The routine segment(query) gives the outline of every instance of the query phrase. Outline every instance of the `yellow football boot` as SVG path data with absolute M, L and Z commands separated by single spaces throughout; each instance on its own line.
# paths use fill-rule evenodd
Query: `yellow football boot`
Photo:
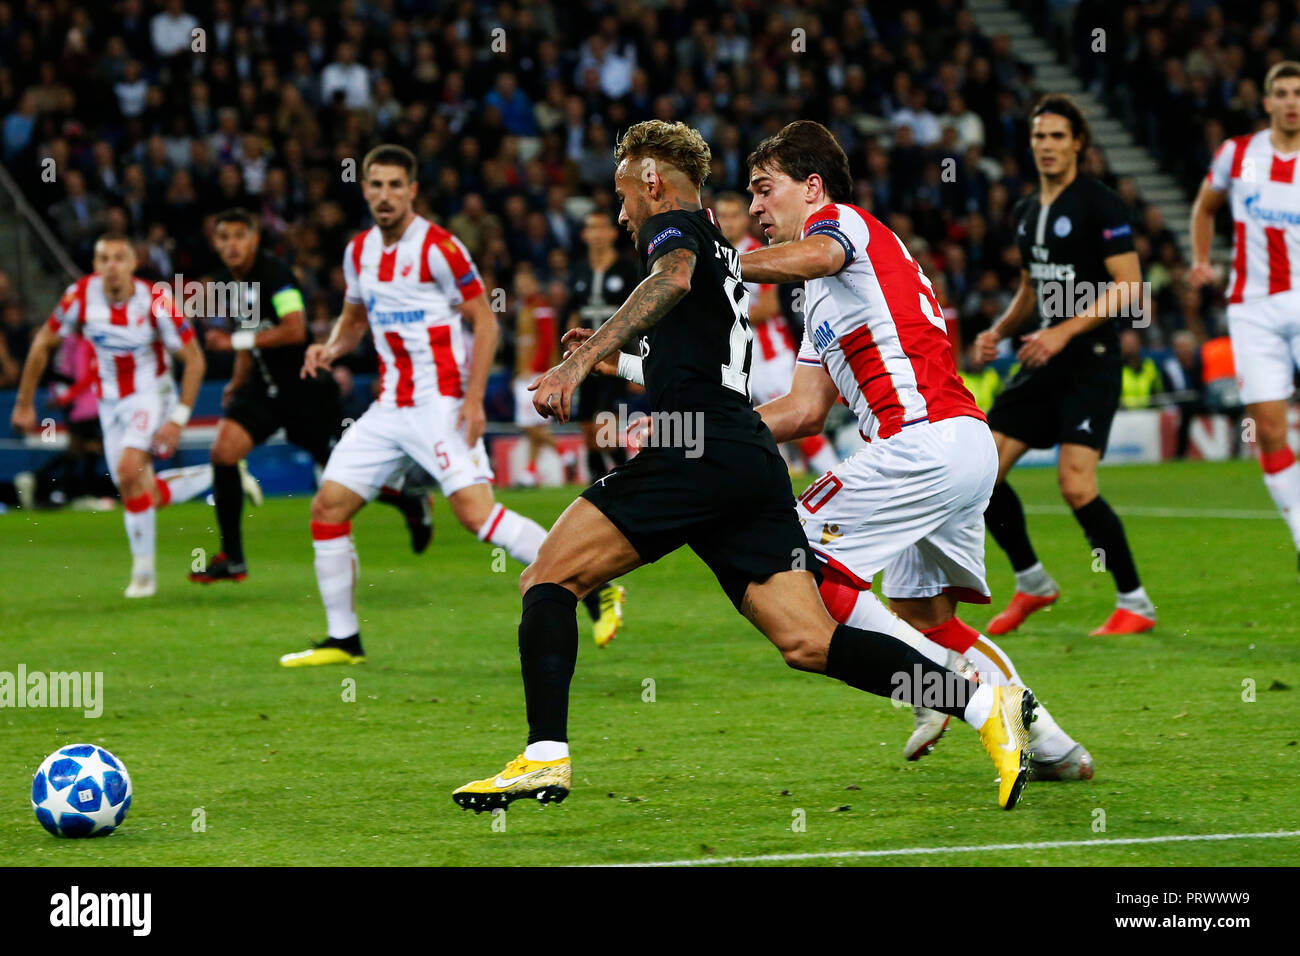
M 982 744 L 992 759 L 999 773 L 999 806 L 1006 810 L 1014 809 L 1028 779 L 1030 756 L 1028 749 L 1029 735 L 1028 724 L 1032 722 L 1035 702 L 1032 692 L 1022 686 L 993 686 L 994 699 L 990 714 L 978 731 Z
M 604 587 L 599 596 L 600 616 L 593 624 L 593 636 L 597 647 L 604 648 L 612 641 L 621 628 L 623 617 L 623 606 L 625 599 L 625 589 L 622 585 L 611 584 Z
M 285 654 L 278 659 L 282 667 L 306 667 L 339 664 L 358 664 L 366 662 L 364 654 L 353 654 L 339 647 L 319 645 L 307 650 Z
M 470 782 L 454 791 L 453 800 L 463 809 L 474 809 L 476 813 L 504 808 L 516 799 L 527 798 L 536 799 L 539 803 L 562 802 L 568 795 L 571 784 L 571 765 L 569 756 L 550 761 L 530 761 L 521 754 L 513 760 L 496 776 Z

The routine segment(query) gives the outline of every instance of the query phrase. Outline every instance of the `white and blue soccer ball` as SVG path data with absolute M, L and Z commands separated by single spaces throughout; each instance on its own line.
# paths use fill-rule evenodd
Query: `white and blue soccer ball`
M 121 824 L 131 804 L 132 784 L 125 765 L 107 750 L 92 744 L 74 744 L 63 747 L 51 754 L 42 763 L 33 778 L 31 800 L 37 819 L 45 829 L 56 836 L 73 837 L 97 837 L 109 835 Z

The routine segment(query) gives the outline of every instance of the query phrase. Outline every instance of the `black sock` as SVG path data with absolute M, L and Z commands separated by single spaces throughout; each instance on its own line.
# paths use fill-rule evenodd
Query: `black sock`
M 885 634 L 858 629 L 841 624 L 836 628 L 827 651 L 826 675 L 872 694 L 922 705 L 962 719 L 967 704 L 979 685 L 935 663 L 908 644 Z
M 1014 571 L 1023 571 L 1039 562 L 1028 536 L 1023 508 L 1019 498 L 1006 481 L 996 484 L 985 512 L 986 525 L 997 543 L 1009 557 Z
M 213 491 L 216 512 L 222 543 L 222 550 L 230 562 L 238 564 L 244 562 L 241 525 L 243 497 L 243 492 L 238 465 L 213 465 Z
M 600 450 L 587 450 L 587 465 L 591 481 L 597 480 L 605 475 L 607 471 L 603 454 Z
M 329 637 L 319 646 L 326 647 L 336 647 L 354 655 L 360 655 L 364 653 L 360 640 L 359 632 L 345 638 L 337 638 Z
M 1105 567 L 1113 575 L 1117 589 L 1121 593 L 1130 592 L 1140 587 L 1140 581 L 1121 521 L 1118 516 L 1100 495 L 1072 513 L 1084 531 L 1090 546 L 1101 551 Z
M 600 596 L 609 585 L 603 585 L 588 593 L 582 600 L 592 620 L 597 621 L 601 617 Z
M 528 743 L 544 740 L 566 742 L 569 687 L 578 654 L 578 631 L 575 613 L 577 598 L 571 591 L 556 584 L 546 583 L 533 586 L 523 596 L 523 611 L 519 627 L 518 639 L 529 729 Z

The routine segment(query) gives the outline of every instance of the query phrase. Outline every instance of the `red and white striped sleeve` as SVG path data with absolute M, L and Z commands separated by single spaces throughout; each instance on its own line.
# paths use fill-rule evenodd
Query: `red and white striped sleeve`
M 432 278 L 454 307 L 482 295 L 485 290 L 478 272 L 467 249 L 459 239 L 450 233 L 441 231 L 434 241 L 428 244 L 426 264 Z
M 360 285 L 360 269 L 363 246 L 368 232 L 360 232 L 349 243 L 345 251 L 343 266 L 345 285 L 345 301 L 354 304 L 361 304 L 365 301 L 362 296 Z
M 68 286 L 49 316 L 47 325 L 62 338 L 79 331 L 85 320 L 85 304 L 86 294 L 85 289 L 89 275 Z
M 1241 162 L 1239 154 L 1244 153 L 1244 144 L 1241 137 L 1224 140 L 1216 152 L 1207 172 L 1205 181 L 1216 191 L 1228 192 L 1235 171 L 1239 173 Z
M 196 339 L 193 330 L 185 320 L 180 307 L 174 300 L 166 283 L 155 283 L 150 288 L 150 311 L 161 341 L 169 351 L 176 352 Z

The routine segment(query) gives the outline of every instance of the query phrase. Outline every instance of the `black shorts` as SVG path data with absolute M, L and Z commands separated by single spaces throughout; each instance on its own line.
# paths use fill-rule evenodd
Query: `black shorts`
M 287 441 L 308 452 L 317 463 L 323 466 L 328 459 L 330 451 L 342 432 L 342 409 L 338 387 L 332 377 L 321 377 L 280 386 L 277 394 L 272 398 L 265 383 L 260 380 L 250 381 L 234 393 L 222 416 L 241 425 L 251 436 L 255 445 L 260 445 L 281 427 L 285 429 Z
M 820 579 L 820 571 L 809 550 L 807 540 L 796 514 L 787 466 L 781 456 L 756 445 L 715 439 L 702 445 L 703 455 L 688 459 L 683 449 L 649 449 L 637 455 L 585 490 L 581 496 L 597 507 L 625 536 L 645 563 L 653 562 L 687 544 L 711 570 L 738 611 L 748 585 L 784 571 L 809 570 Z
M 1063 353 L 1047 365 L 1036 369 L 1021 368 L 997 398 L 987 416 L 990 428 L 1035 448 L 1049 448 L 1062 443 L 1086 445 L 1104 454 L 1112 422 L 1119 405 L 1122 373 L 1118 357 L 1108 352 L 1094 355 L 1090 350 L 1073 354 Z
M 617 404 L 627 402 L 627 383 L 624 379 L 605 375 L 593 374 L 583 381 L 578 390 L 576 422 L 589 422 L 594 421 L 598 413 L 604 411 L 617 412 Z
M 102 441 L 102 428 L 98 416 L 82 420 L 70 420 L 67 424 L 68 433 L 88 443 Z

